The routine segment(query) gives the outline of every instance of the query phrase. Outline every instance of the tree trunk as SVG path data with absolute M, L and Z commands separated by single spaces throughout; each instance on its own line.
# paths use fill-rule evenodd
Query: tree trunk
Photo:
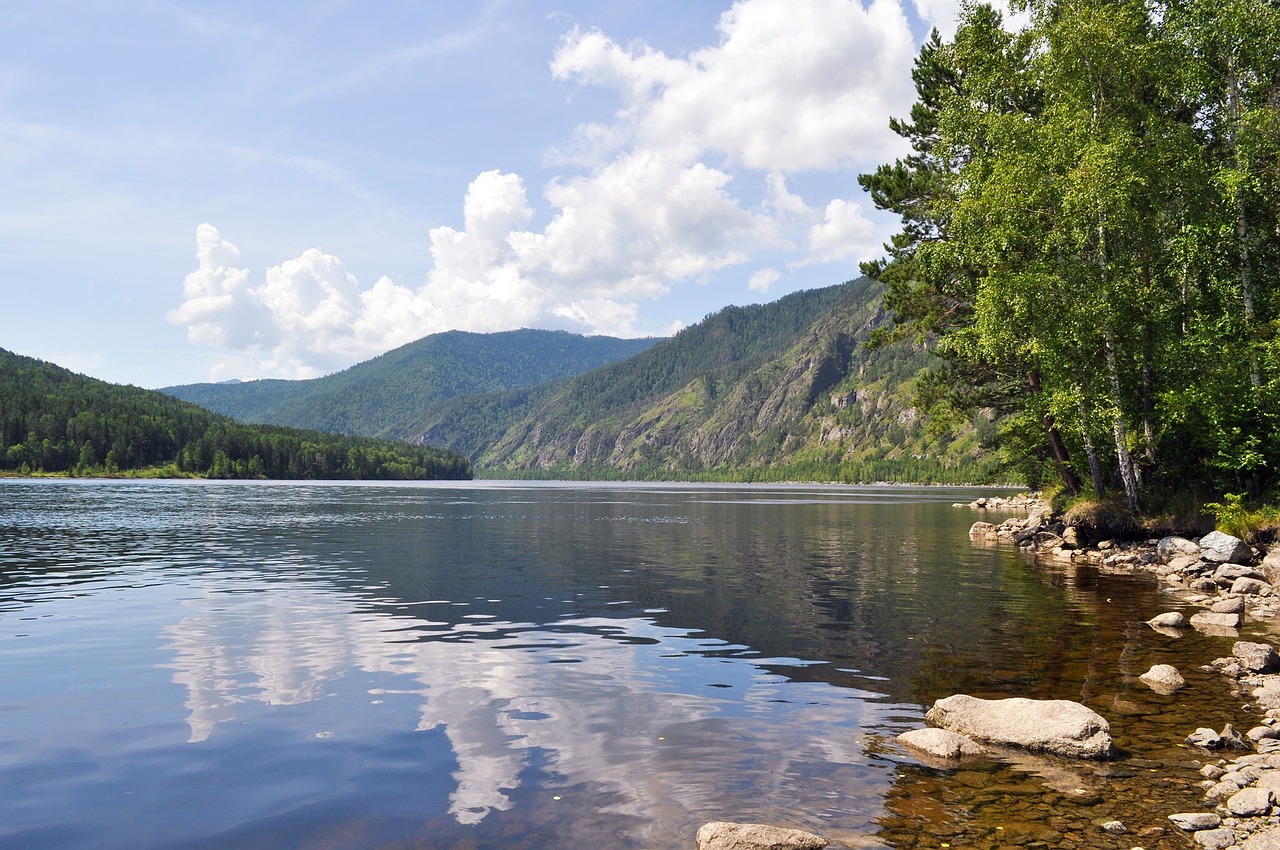
M 1049 447 L 1058 469 L 1060 477 L 1065 488 L 1072 497 L 1078 496 L 1082 489 L 1080 480 L 1070 466 L 1068 453 L 1055 423 L 1054 417 L 1050 414 L 1045 414 L 1042 419 L 1042 423 L 1046 430 L 1046 435 Z M 1032 370 L 1029 376 L 1029 383 L 1033 394 L 1040 394 L 1041 387 L 1038 371 Z

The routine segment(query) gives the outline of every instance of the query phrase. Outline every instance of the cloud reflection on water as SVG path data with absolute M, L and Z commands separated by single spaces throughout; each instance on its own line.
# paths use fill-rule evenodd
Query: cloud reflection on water
M 410 678 L 373 691 L 366 702 L 345 707 L 358 727 L 369 702 L 388 694 L 413 695 L 419 700 L 417 732 L 441 728 L 457 760 L 449 813 L 460 824 L 477 824 L 493 812 L 507 810 L 536 749 L 565 788 L 588 782 L 618 792 L 611 813 L 653 820 L 660 809 L 675 817 L 711 809 L 730 771 L 794 797 L 801 792 L 785 788 L 822 767 L 844 791 L 830 804 L 871 814 L 892 772 L 870 762 L 860 740 L 866 730 L 884 726 L 891 707 L 868 692 L 791 682 L 737 648 L 698 633 L 660 626 L 649 618 L 568 618 L 545 625 L 471 619 L 450 624 L 404 614 L 315 583 L 271 582 L 244 575 L 198 578 L 184 605 L 191 613 L 165 630 L 174 682 L 185 687 L 189 742 L 204 742 L 237 716 L 237 705 L 295 706 L 333 695 L 333 683 L 355 670 Z

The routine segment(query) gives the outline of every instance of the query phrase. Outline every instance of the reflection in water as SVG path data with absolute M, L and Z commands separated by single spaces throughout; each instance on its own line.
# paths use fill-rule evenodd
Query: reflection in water
M 1082 569 L 1036 568 L 1008 549 L 973 547 L 965 534 L 973 515 L 949 504 L 971 496 L 937 489 L 566 486 L 488 484 L 377 486 L 63 481 L 0 484 L 0 847 L 109 848 L 404 847 L 525 850 L 604 843 L 617 848 L 690 847 L 696 826 L 708 819 L 760 820 L 811 829 L 854 846 L 993 846 L 1051 840 L 1110 847 L 1092 824 L 1112 817 L 1141 824 L 1138 803 L 1151 797 L 1147 763 L 1170 775 L 1161 798 L 1196 806 L 1195 776 L 1178 744 L 1194 726 L 1234 722 L 1215 676 L 1187 669 L 1183 659 L 1225 656 L 1230 638 L 1162 635 L 1141 624 L 1171 604 L 1154 586 Z M 958 691 L 1081 700 L 1107 717 L 1127 760 L 1089 769 L 1007 757 L 939 773 L 895 747 L 893 735 L 920 724 L 924 706 Z M 1135 680 L 1151 663 L 1179 664 L 1190 684 L 1173 696 L 1159 696 Z
M 165 630 L 176 683 L 186 686 L 190 742 L 207 741 L 220 724 L 236 720 L 236 706 L 251 701 L 282 707 L 325 698 L 328 686 L 354 669 L 407 678 L 399 687 L 374 689 L 371 696 L 413 695 L 419 703 L 418 731 L 442 728 L 457 761 L 449 812 L 461 824 L 476 824 L 493 811 L 507 811 L 534 749 L 567 784 L 594 783 L 617 797 L 611 813 L 639 819 L 678 805 L 691 813 L 709 808 L 708 794 L 722 781 L 720 757 L 704 764 L 706 750 L 725 734 L 754 755 L 751 771 L 783 778 L 809 772 L 814 764 L 851 765 L 863 761 L 857 730 L 882 724 L 873 694 L 815 689 L 803 705 L 793 705 L 787 680 L 733 654 L 737 650 L 701 634 L 661 627 L 648 618 L 571 618 L 548 626 L 468 619 L 451 628 L 444 623 L 360 609 L 352 600 L 314 585 L 272 586 L 246 577 L 229 588 L 225 581 L 204 582 L 199 594 L 182 603 L 193 612 Z

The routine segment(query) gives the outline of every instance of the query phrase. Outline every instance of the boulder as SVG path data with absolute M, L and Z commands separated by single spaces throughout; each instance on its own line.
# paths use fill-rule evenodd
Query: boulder
M 1220 563 L 1229 562 L 1243 562 L 1252 559 L 1252 552 L 1248 545 L 1238 538 L 1219 531 L 1215 531 L 1202 537 L 1199 543 L 1201 557 L 1206 560 Z
M 1273 585 L 1280 581 L 1280 547 L 1276 547 L 1268 551 L 1259 566 L 1259 570 L 1266 581 Z
M 1197 831 L 1216 828 L 1222 825 L 1221 817 L 1213 813 L 1194 812 L 1192 813 L 1181 813 L 1170 815 L 1169 820 L 1180 829 L 1187 831 Z
M 1258 579 L 1249 577 L 1239 577 L 1231 584 L 1230 593 L 1244 595 L 1268 595 L 1272 587 L 1271 585 Z
M 937 701 L 926 715 L 926 723 L 983 741 L 1013 746 L 1033 751 L 1078 758 L 1105 759 L 1114 754 L 1108 721 L 1082 704 L 1066 700 L 1038 700 L 1019 698 L 989 700 L 958 694 Z
M 1170 694 L 1182 687 L 1186 684 L 1184 678 L 1175 667 L 1165 664 L 1155 664 L 1147 672 L 1139 676 L 1139 680 L 1158 693 L 1165 694 Z
M 1213 829 L 1196 832 L 1193 837 L 1196 845 L 1207 850 L 1226 850 L 1236 844 L 1233 830 L 1226 827 Z
M 1239 817 L 1256 817 L 1265 816 L 1270 810 L 1272 799 L 1272 790 L 1264 788 L 1249 787 L 1241 790 L 1229 798 L 1226 804 L 1228 811 Z
M 1192 541 L 1182 537 L 1170 536 L 1161 539 L 1157 544 L 1156 553 L 1162 563 L 1169 564 L 1175 557 L 1192 555 L 1199 559 L 1200 547 Z
M 1064 542 L 1063 538 L 1051 531 L 1039 531 L 1033 537 L 1033 542 L 1036 548 L 1041 550 L 1059 548 L 1063 546 Z
M 1216 749 L 1222 746 L 1220 737 L 1216 731 L 1207 727 L 1199 727 L 1184 740 L 1189 745 L 1209 749 Z
M 1250 566 L 1233 563 L 1224 563 L 1217 566 L 1211 576 L 1214 581 L 1220 585 L 1227 586 L 1239 578 L 1245 577 L 1258 579 L 1262 574 Z
M 1243 597 L 1228 597 L 1220 599 L 1212 604 L 1209 609 L 1212 613 L 1220 613 L 1243 614 L 1245 610 L 1245 603 Z
M 1246 671 L 1257 673 L 1268 673 L 1280 670 L 1280 656 L 1270 644 L 1238 641 L 1233 646 L 1232 654 Z
M 1272 825 L 1265 827 L 1247 838 L 1240 846 L 1242 850 L 1280 850 L 1280 827 Z
M 699 828 L 696 837 L 696 850 L 818 850 L 827 846 L 829 842 L 817 835 L 799 830 L 782 828 L 768 825 L 726 822 L 710 822 Z
M 957 760 L 981 755 L 987 752 L 985 748 L 966 736 L 958 733 L 939 728 L 924 728 L 903 733 L 896 739 L 910 748 L 926 755 L 945 760 Z
M 1192 627 L 1212 633 L 1214 629 L 1239 629 L 1243 619 L 1239 613 L 1217 613 L 1202 611 L 1193 615 L 1190 620 Z
M 1188 622 L 1183 614 L 1179 612 L 1165 612 L 1147 621 L 1147 624 L 1156 628 L 1184 628 L 1188 626 Z
M 988 522 L 980 521 L 973 523 L 969 531 L 969 535 L 971 539 L 977 539 L 994 538 L 997 534 L 997 526 Z

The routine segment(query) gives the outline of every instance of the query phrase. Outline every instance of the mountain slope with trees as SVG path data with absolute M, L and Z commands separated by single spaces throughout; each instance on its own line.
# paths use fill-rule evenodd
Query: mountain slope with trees
M 0 470 L 22 473 L 119 474 L 149 471 L 154 474 L 240 478 L 339 479 L 470 479 L 471 464 L 453 452 L 433 448 L 270 426 L 248 426 L 162 393 L 98 381 L 36 359 L 24 357 L 0 349 Z
M 727 308 L 631 359 L 552 384 L 513 392 L 456 398 L 433 407 L 417 426 L 422 439 L 466 453 L 487 474 L 606 478 L 705 478 L 733 480 L 818 479 L 856 481 L 967 482 L 991 478 L 997 471 L 978 441 L 990 422 L 984 415 L 927 432 L 912 406 L 917 375 L 931 367 L 931 355 L 906 340 L 873 350 L 865 345 L 887 319 L 881 305 L 882 287 L 866 278 L 843 285 L 796 293 L 771 304 Z
M 265 380 L 239 383 L 186 385 L 166 388 L 161 391 L 248 423 L 269 423 L 338 433 L 400 439 L 409 435 L 402 425 L 436 402 L 456 396 L 532 386 L 587 371 L 638 354 L 655 343 L 657 339 L 623 339 L 601 336 L 583 336 L 562 331 L 524 329 L 510 332 L 483 334 L 454 331 L 431 335 L 334 374 L 309 381 Z

